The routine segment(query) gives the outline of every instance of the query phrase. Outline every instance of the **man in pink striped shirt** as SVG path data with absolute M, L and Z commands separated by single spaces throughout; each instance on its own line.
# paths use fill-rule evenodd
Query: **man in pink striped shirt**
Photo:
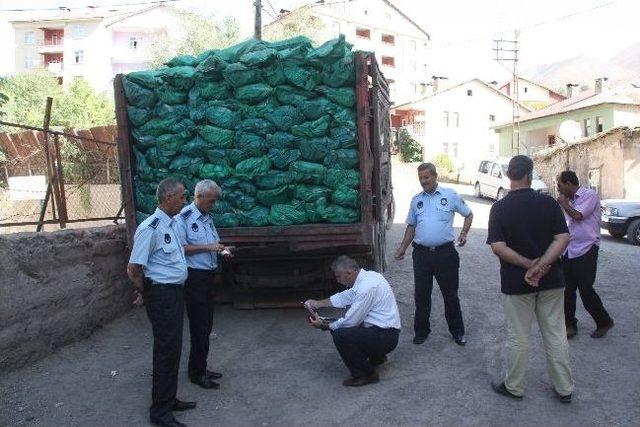
M 567 337 L 572 339 L 577 333 L 577 320 L 575 316 L 577 293 L 578 289 L 584 306 L 596 323 L 596 329 L 591 334 L 591 338 L 601 338 L 614 326 L 614 322 L 604 307 L 600 298 L 593 287 L 596 276 L 600 237 L 600 200 L 596 191 L 579 186 L 579 181 L 575 172 L 568 170 L 561 173 L 557 178 L 558 202 L 566 214 L 570 237 L 570 242 L 566 252 L 563 257 L 563 263 L 566 286 L 564 303 Z

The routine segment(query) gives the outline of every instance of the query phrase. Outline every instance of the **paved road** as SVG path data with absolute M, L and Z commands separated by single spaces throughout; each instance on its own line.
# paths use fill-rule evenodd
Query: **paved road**
M 504 319 L 500 304 L 498 263 L 485 244 L 489 201 L 477 200 L 468 194 L 467 199 L 477 216 L 468 245 L 460 250 L 462 263 L 460 295 L 469 341 L 465 348 L 456 346 L 447 333 L 439 291 L 434 290 L 431 336 L 423 346 L 412 345 L 413 285 L 410 258 L 390 265 L 387 275 L 396 292 L 404 327 L 398 347 L 381 370 L 381 383 L 357 389 L 344 388 L 340 382 L 348 375 L 327 334 L 305 326 L 302 310 L 236 311 L 225 305 L 216 310 L 215 328 L 219 336 L 213 345 L 212 367 L 225 373 L 220 390 L 206 391 L 190 384 L 186 378 L 187 343 L 185 339 L 178 397 L 199 402 L 197 410 L 177 415 L 180 420 L 194 426 L 220 425 L 259 426 L 304 425 L 451 425 L 640 426 L 640 340 L 638 316 L 640 301 L 640 248 L 604 236 L 597 285 L 606 306 L 615 319 L 616 327 L 602 340 L 593 340 L 588 335 L 593 326 L 582 306 L 578 306 L 579 334 L 570 344 L 577 390 L 572 405 L 559 404 L 554 398 L 546 372 L 539 333 L 535 326 L 526 395 L 522 402 L 513 402 L 491 392 L 488 381 L 501 377 L 504 365 Z M 0 426 L 124 426 L 145 425 L 150 393 L 151 355 L 150 327 L 143 310 L 137 308 L 84 341 L 68 346 L 33 366 L 0 376 Z M 394 174 L 398 204 L 397 221 L 403 221 L 410 195 L 419 190 L 413 169 L 397 168 Z M 389 251 L 398 245 L 405 227 L 398 222 L 390 229 Z M 471 194 L 470 187 L 457 187 L 462 193 Z

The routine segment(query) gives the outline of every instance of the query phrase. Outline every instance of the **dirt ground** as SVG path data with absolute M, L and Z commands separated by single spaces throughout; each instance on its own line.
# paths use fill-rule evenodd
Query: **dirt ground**
M 518 402 L 493 394 L 488 383 L 503 376 L 505 325 L 500 302 L 498 262 L 485 244 L 487 217 L 491 202 L 473 198 L 470 187 L 459 187 L 476 215 L 468 246 L 461 248 L 460 297 L 469 341 L 465 348 L 455 345 L 447 332 L 440 293 L 434 288 L 431 337 L 421 346 L 412 345 L 413 281 L 410 257 L 401 262 L 392 262 L 385 275 L 393 285 L 404 323 L 399 345 L 380 370 L 381 383 L 361 388 L 344 388 L 340 382 L 349 375 L 332 344 L 330 334 L 307 327 L 301 310 L 269 310 L 237 311 L 228 306 L 217 307 L 214 326 L 218 337 L 213 343 L 209 367 L 224 372 L 220 390 L 203 390 L 188 382 L 186 372 L 189 344 L 186 332 L 179 383 L 179 398 L 198 401 L 197 410 L 176 414 L 179 420 L 193 426 L 224 425 L 246 426 L 319 425 L 417 425 L 458 426 L 511 425 L 578 426 L 640 426 L 640 342 L 638 312 L 640 301 L 638 248 L 603 235 L 597 288 L 616 325 L 604 339 L 594 340 L 588 335 L 595 325 L 578 302 L 579 335 L 569 343 L 576 386 L 573 402 L 567 406 L 556 401 L 547 375 L 538 328 L 534 326 L 525 400 Z M 87 339 L 64 348 L 32 366 L 14 372 L 0 374 L 0 426 L 146 426 L 151 384 L 151 330 L 143 309 L 135 309 Z M 394 173 L 398 211 L 388 239 L 390 255 L 401 240 L 410 195 L 420 190 L 413 168 L 395 168 Z

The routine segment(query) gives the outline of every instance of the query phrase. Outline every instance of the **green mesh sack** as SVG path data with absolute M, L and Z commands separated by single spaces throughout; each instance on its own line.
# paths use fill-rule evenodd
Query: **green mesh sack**
M 275 169 L 284 170 L 288 170 L 290 165 L 301 158 L 300 150 L 294 149 L 288 149 L 270 148 L 267 155 L 271 161 L 272 165 Z
M 200 158 L 194 158 L 183 155 L 181 155 L 174 158 L 171 162 L 169 166 L 169 171 L 172 172 L 179 173 L 187 175 L 195 175 L 199 173 L 200 169 L 203 164 L 203 160 Z
M 227 129 L 234 129 L 240 121 L 241 117 L 240 113 L 236 112 L 224 107 L 218 106 L 213 106 L 206 109 L 206 118 L 209 124 L 222 128 Z
M 229 148 L 233 147 L 234 143 L 234 131 L 213 126 L 207 125 L 203 125 L 198 128 L 198 134 L 213 147 L 208 148 Z
M 156 107 L 155 112 L 157 117 L 162 119 L 171 118 L 176 118 L 181 119 L 189 117 L 189 108 L 185 105 L 175 105 L 161 104 Z
M 242 113 L 244 118 L 258 118 L 263 117 L 267 114 L 275 110 L 279 105 L 276 99 L 271 96 L 263 101 L 256 104 L 250 105 L 243 104 L 239 109 Z
M 258 175 L 253 180 L 258 188 L 263 189 L 272 189 L 286 185 L 291 184 L 293 180 L 292 179 L 290 172 L 278 171 L 269 171 L 262 175 Z
M 177 145 L 179 147 L 183 145 L 192 139 L 193 135 L 191 132 L 186 131 L 182 131 L 177 133 L 160 135 L 157 139 L 157 145 L 161 147 Z
M 154 178 L 154 173 L 152 168 L 150 167 L 144 154 L 143 154 L 138 150 L 134 147 L 133 149 L 135 158 L 135 171 L 136 177 L 146 181 L 152 181 Z
M 311 41 L 308 37 L 304 36 L 296 36 L 291 38 L 283 40 L 275 41 L 270 43 L 271 48 L 275 49 L 279 51 L 292 48 L 299 47 L 305 47 L 310 50 L 313 46 Z
M 263 73 L 264 79 L 266 83 L 273 87 L 284 84 L 288 81 L 285 76 L 282 64 L 278 62 L 274 62 L 263 69 Z
M 326 171 L 323 182 L 328 187 L 335 190 L 342 185 L 346 186 L 350 188 L 358 189 L 360 186 L 360 176 L 358 171 L 354 170 L 350 170 L 329 168 Z
M 257 205 L 252 208 L 246 211 L 238 211 L 240 218 L 241 225 L 246 226 L 258 227 L 265 226 L 269 224 L 268 216 L 269 216 L 270 209 L 261 205 Z
M 346 127 L 336 127 L 329 130 L 331 138 L 338 142 L 340 148 L 349 149 L 358 149 L 358 142 L 356 137 L 356 133 L 355 129 Z
M 191 157 L 195 157 L 202 156 L 203 153 L 206 153 L 207 150 L 210 149 L 209 144 L 200 137 L 197 137 L 186 143 L 181 145 L 180 149 L 181 153 Z
M 338 169 L 357 169 L 359 165 L 359 154 L 358 150 L 354 149 L 338 149 L 332 151 L 328 153 L 324 161 L 324 164 L 329 167 L 332 167 Z
M 298 110 L 302 113 L 307 120 L 316 120 L 320 118 L 325 115 L 333 113 L 335 109 L 335 104 L 328 100 L 324 98 L 317 98 L 315 99 L 311 99 L 299 102 L 296 106 Z
M 333 87 L 355 87 L 355 64 L 353 55 L 346 55 L 345 57 L 331 64 L 325 64 L 322 69 L 322 84 Z
M 166 146 L 162 147 L 163 148 L 157 146 L 151 147 L 146 151 L 145 156 L 147 160 L 148 165 L 155 169 L 168 167 L 178 152 L 179 147 L 174 145 Z
M 210 149 L 208 146 L 205 150 L 205 156 L 209 163 L 214 164 L 221 164 L 229 166 L 230 162 L 224 149 Z
M 230 88 L 228 85 L 222 82 L 216 82 L 206 81 L 208 82 L 197 83 L 192 90 L 193 91 L 195 89 L 199 91 L 198 96 L 205 100 L 224 100 L 229 98 L 231 93 Z
M 216 201 L 212 208 L 211 212 L 214 213 L 220 214 L 225 213 L 230 213 L 234 212 L 234 210 L 230 203 L 224 200 L 220 200 Z
M 298 103 L 315 97 L 315 93 L 313 92 L 303 90 L 292 86 L 284 85 L 280 85 L 275 88 L 275 95 L 277 99 L 281 104 L 286 105 L 297 105 Z
M 132 82 L 128 77 L 123 79 L 123 85 L 126 98 L 129 105 L 141 108 L 149 108 L 154 106 L 157 100 L 155 93 L 151 90 Z
M 234 177 L 231 177 L 223 181 L 222 185 L 221 185 L 224 191 L 239 190 L 245 194 L 252 196 L 256 196 L 257 189 L 254 184 L 249 181 L 243 179 L 239 179 Z
M 247 53 L 259 51 L 265 49 L 269 47 L 266 42 L 252 38 L 242 42 L 218 51 L 216 54 L 221 58 L 227 62 L 234 62 L 238 61 L 241 56 Z
M 158 99 L 161 104 L 176 105 L 182 104 L 186 103 L 188 94 L 187 92 L 179 90 L 171 86 L 165 84 L 159 86 L 155 89 L 155 93 Z
M 147 214 L 153 214 L 157 206 L 157 201 L 155 195 L 149 194 L 144 193 L 136 189 L 135 193 L 136 201 L 136 209 Z
M 234 63 L 228 65 L 222 72 L 224 78 L 232 87 L 239 87 L 258 82 L 261 78 L 261 74 L 260 70 L 246 67 L 246 66 L 240 63 Z
M 326 222 L 333 223 L 345 224 L 358 222 L 360 218 L 360 214 L 358 210 L 347 208 L 341 206 L 333 205 L 323 205 L 319 206 L 316 206 L 317 211 L 319 214 Z
M 320 214 L 317 210 L 316 203 L 314 202 L 304 202 L 304 207 L 307 217 L 307 222 L 310 223 L 320 223 L 324 221 L 324 220 Z
M 275 133 L 267 135 L 266 140 L 268 147 L 273 148 L 282 149 L 291 148 L 295 148 L 299 146 L 299 142 L 300 138 L 285 132 L 275 132 Z
M 136 224 L 139 225 L 151 215 L 143 212 L 139 211 L 136 210 L 135 215 L 136 220 Z
M 236 227 L 240 225 L 240 216 L 235 213 L 212 213 L 211 216 L 214 224 L 216 228 L 223 228 Z
M 340 34 L 339 38 L 330 40 L 326 42 L 319 47 L 310 51 L 306 56 L 306 60 L 309 61 L 319 60 L 323 63 L 332 63 L 344 57 L 346 52 L 351 49 L 351 44 L 347 43 L 343 34 Z
M 295 182 L 313 184 L 322 184 L 326 170 L 326 167 L 320 164 L 302 161 L 296 161 L 291 164 L 290 171 Z
M 336 109 L 332 115 L 332 121 L 334 127 L 345 127 L 353 129 L 356 129 L 356 114 L 354 110 L 345 108 L 341 106 L 336 106 Z
M 311 138 L 319 137 L 327 135 L 330 121 L 331 121 L 329 116 L 325 116 L 313 121 L 303 123 L 303 124 L 292 126 L 291 133 L 296 136 L 302 136 L 306 137 Z
M 240 162 L 252 156 L 248 156 L 244 154 L 244 152 L 238 149 L 232 148 L 233 149 L 228 149 L 224 150 L 226 158 L 229 162 L 229 165 L 234 167 Z
M 266 173 L 271 167 L 271 163 L 270 159 L 266 155 L 261 157 L 256 157 L 247 159 L 240 162 L 235 166 L 235 174 L 241 176 L 252 177 Z
M 125 80 L 147 89 L 155 89 L 161 82 L 158 71 L 154 70 L 149 70 L 147 71 L 136 71 L 126 74 L 124 81 Z
M 240 132 L 236 132 L 236 141 L 235 148 L 241 151 L 245 157 L 259 157 L 267 153 L 267 146 L 264 139 L 258 135 L 248 133 Z
M 159 71 L 159 75 L 161 79 L 176 89 L 182 91 L 188 91 L 192 87 L 194 82 L 195 68 L 191 66 L 180 66 L 176 67 L 166 68 Z
M 358 190 L 341 185 L 332 193 L 331 198 L 332 202 L 338 205 L 351 208 L 359 208 L 360 204 L 360 193 Z
M 271 112 L 264 115 L 264 117 L 272 123 L 279 131 L 289 131 L 293 125 L 297 125 L 304 122 L 305 118 L 298 109 L 290 105 L 284 105 L 275 109 Z
M 306 212 L 302 201 L 289 204 L 278 204 L 272 205 L 268 219 L 270 224 L 278 226 L 285 226 L 303 224 L 307 222 Z
M 189 55 L 178 55 L 169 61 L 164 64 L 170 67 L 180 67 L 184 66 L 193 67 L 199 64 L 195 56 Z
M 152 110 L 144 108 L 140 108 L 133 106 L 127 106 L 128 117 L 131 123 L 135 127 L 139 127 L 141 126 L 153 118 L 153 114 Z
M 321 89 L 329 100 L 339 105 L 347 108 L 351 108 L 355 107 L 356 103 L 356 94 L 354 89 L 349 87 L 331 88 L 333 87 L 325 87 Z
M 256 199 L 252 196 L 248 195 L 244 193 L 239 189 L 233 189 L 224 192 L 224 199 L 230 203 L 234 207 L 243 210 L 248 210 L 252 208 L 256 205 Z
M 300 150 L 302 158 L 309 161 L 319 163 L 323 162 L 328 153 L 335 149 L 339 146 L 338 142 L 327 137 L 320 138 L 303 139 L 300 143 Z
M 230 175 L 230 171 L 229 167 L 223 164 L 203 164 L 200 168 L 198 176 L 202 179 L 210 179 L 215 181 L 220 180 L 229 176 Z
M 299 184 L 295 186 L 293 196 L 296 200 L 300 200 L 306 202 L 314 202 L 322 198 L 328 198 L 332 194 L 332 190 L 326 187 L 322 186 L 312 185 Z
M 289 65 L 315 65 L 305 61 L 305 57 L 310 49 L 304 46 L 298 46 L 287 49 L 282 50 L 278 52 L 278 56 L 281 61 L 285 62 Z
M 144 135 L 140 133 L 137 129 L 132 130 L 133 146 L 143 151 L 150 147 L 155 146 L 157 141 L 157 137 L 150 135 Z
M 281 204 L 289 202 L 292 198 L 292 185 L 285 185 L 283 186 L 272 189 L 266 190 L 258 190 L 256 194 L 256 198 L 262 205 L 271 206 L 275 204 Z
M 242 102 L 249 104 L 256 104 L 270 97 L 274 90 L 271 86 L 263 83 L 257 83 L 235 88 L 235 98 Z
M 199 64 L 195 67 L 196 76 L 202 76 L 218 80 L 222 78 L 222 71 L 229 65 L 216 54 L 218 52 L 214 50 L 203 53 L 205 55 L 199 59 Z
M 236 130 L 239 132 L 252 133 L 264 137 L 275 132 L 275 128 L 273 124 L 265 119 L 255 118 L 250 118 L 244 120 L 237 125 Z
M 277 56 L 277 50 L 270 48 L 260 50 L 246 53 L 240 56 L 238 60 L 243 64 L 249 67 L 262 66 L 267 65 L 275 60 Z
M 285 64 L 283 71 L 287 81 L 296 87 L 303 89 L 307 91 L 312 91 L 321 82 L 321 73 L 317 70 L 311 68 L 289 64 Z

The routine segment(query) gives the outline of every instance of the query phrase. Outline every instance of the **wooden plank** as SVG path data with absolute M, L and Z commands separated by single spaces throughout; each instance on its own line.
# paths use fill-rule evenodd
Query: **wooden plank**
M 12 139 L 8 133 L 0 133 L 0 145 L 10 161 L 15 159 L 19 157 L 19 153 Z

